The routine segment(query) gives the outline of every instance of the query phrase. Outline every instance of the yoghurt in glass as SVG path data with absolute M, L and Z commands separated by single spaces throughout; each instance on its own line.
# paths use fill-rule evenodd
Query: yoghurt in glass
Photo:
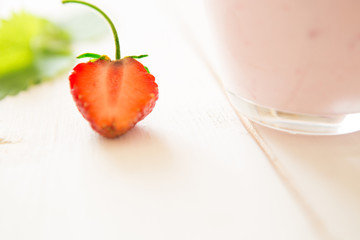
M 218 40 L 217 46 L 222 54 L 220 61 L 228 74 L 222 77 L 226 89 L 236 108 L 245 116 L 255 121 L 268 126 L 292 132 L 314 134 L 337 134 L 360 130 L 360 1 L 347 0 L 207 0 L 208 9 L 215 35 Z

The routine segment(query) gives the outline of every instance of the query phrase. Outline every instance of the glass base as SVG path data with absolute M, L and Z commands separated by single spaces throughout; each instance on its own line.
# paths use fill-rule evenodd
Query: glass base
M 360 130 L 360 113 L 347 114 L 343 115 L 321 116 L 315 115 L 301 114 L 281 111 L 274 109 L 258 105 L 239 96 L 233 93 L 229 92 L 228 93 L 230 100 L 239 113 L 250 120 L 260 124 L 271 128 L 296 134 L 319 135 L 336 135 L 354 132 Z

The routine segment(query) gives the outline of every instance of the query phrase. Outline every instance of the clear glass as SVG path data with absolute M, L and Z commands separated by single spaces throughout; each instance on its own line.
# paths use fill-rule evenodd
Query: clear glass
M 214 34 L 218 40 L 217 48 L 221 54 L 219 62 L 223 64 L 226 74 L 221 77 L 233 103 L 240 113 L 252 120 L 270 127 L 295 133 L 328 135 L 346 133 L 360 130 L 360 1 L 346 0 L 339 1 L 315 0 L 206 0 L 208 10 Z

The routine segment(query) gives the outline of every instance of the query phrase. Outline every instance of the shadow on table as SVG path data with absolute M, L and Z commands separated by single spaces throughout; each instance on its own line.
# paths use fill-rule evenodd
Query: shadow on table
M 350 134 L 335 136 L 317 136 L 297 135 L 280 132 L 275 130 L 256 125 L 256 128 L 275 154 L 284 155 L 285 157 L 300 161 L 299 164 L 306 165 L 313 170 L 322 175 L 330 181 L 334 181 L 339 184 L 344 188 L 349 188 L 354 195 L 360 199 L 360 171 L 360 132 Z
M 281 132 L 255 124 L 255 128 L 260 136 L 265 142 L 265 152 L 270 151 L 269 156 L 274 156 L 273 162 L 274 167 L 279 167 L 278 171 L 285 176 L 284 181 L 287 177 L 307 203 L 314 208 L 314 211 L 325 224 L 332 236 L 342 236 L 342 239 L 359 239 L 360 233 L 359 225 L 360 219 L 360 132 L 350 134 L 335 136 L 318 136 L 298 135 Z
M 171 166 L 172 155 L 164 140 L 159 137 L 156 133 L 144 128 L 137 126 L 124 135 L 116 139 L 107 139 L 99 136 L 99 143 L 101 155 L 107 157 L 104 160 L 108 161 L 110 165 L 124 171 L 141 173 L 144 172 L 157 172 L 165 170 Z

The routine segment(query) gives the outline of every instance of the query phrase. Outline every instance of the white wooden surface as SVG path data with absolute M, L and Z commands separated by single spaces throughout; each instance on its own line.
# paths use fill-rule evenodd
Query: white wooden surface
M 147 239 L 211 240 L 231 239 L 359 239 L 360 210 L 359 170 L 360 152 L 359 134 L 330 138 L 312 138 L 284 134 L 253 125 L 238 116 L 229 103 L 222 89 L 213 59 L 207 50 L 211 49 L 211 40 L 206 38 L 205 25 L 199 2 L 151 0 L 119 1 L 92 1 L 109 13 L 118 27 L 121 40 L 123 55 L 150 54 L 149 58 L 144 60 L 159 84 L 160 98 L 153 112 L 132 131 L 117 140 L 107 140 L 94 133 L 78 112 L 72 100 L 65 74 L 54 81 L 36 87 L 15 97 L 10 97 L 0 102 L 0 240 L 30 239 L 42 240 L 71 239 Z M 84 8 L 80 6 L 63 6 L 57 1 L 34 0 L 31 4 L 25 1 L 1 2 L 1 15 L 22 5 L 35 12 L 49 16 Z M 112 55 L 113 45 L 110 35 L 105 41 L 76 45 L 75 53 L 90 51 Z M 244 121 L 247 131 L 240 120 Z

